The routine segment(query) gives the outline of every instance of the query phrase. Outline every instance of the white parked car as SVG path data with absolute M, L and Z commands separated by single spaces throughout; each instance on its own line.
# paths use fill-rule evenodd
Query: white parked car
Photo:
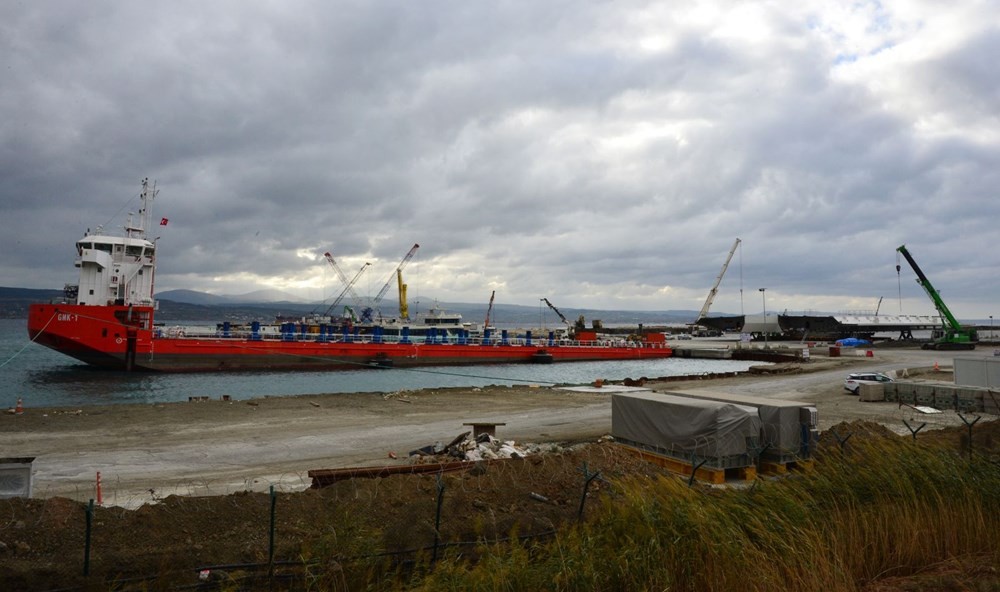
M 866 373 L 855 373 L 849 374 L 844 383 L 844 389 L 855 395 L 859 394 L 860 384 L 869 384 L 890 383 L 895 381 L 892 378 L 882 373 L 870 372 Z

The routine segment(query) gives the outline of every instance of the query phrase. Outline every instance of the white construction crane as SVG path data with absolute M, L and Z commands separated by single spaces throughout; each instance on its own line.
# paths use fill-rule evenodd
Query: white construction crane
M 326 311 L 326 315 L 329 315 L 340 303 L 343 299 L 345 295 L 350 295 L 356 309 L 360 310 L 363 304 L 360 298 L 354 290 L 353 286 L 357 281 L 365 270 L 371 263 L 365 262 L 353 278 L 349 281 L 329 251 L 324 254 L 328 262 L 334 269 L 342 283 L 344 284 L 344 288 L 337 298 Z
M 720 284 L 731 260 L 736 250 L 741 243 L 741 239 L 737 237 L 715 281 L 697 318 L 696 323 L 702 319 L 705 318 L 713 302 Z

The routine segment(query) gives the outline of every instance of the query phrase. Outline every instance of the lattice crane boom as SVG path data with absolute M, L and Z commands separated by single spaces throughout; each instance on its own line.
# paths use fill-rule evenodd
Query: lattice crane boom
M 736 250 L 741 243 L 741 239 L 737 238 L 729 252 L 720 272 L 717 277 L 698 315 L 698 320 L 705 318 L 717 294 L 718 288 Z
M 419 244 L 414 244 L 401 261 L 395 270 L 372 301 L 371 305 L 363 310 L 362 321 L 372 321 L 374 312 L 379 308 L 381 302 L 388 291 L 393 281 L 397 279 L 400 273 L 414 255 L 419 247 Z
M 339 278 L 344 285 L 344 289 L 342 291 L 324 314 L 328 315 L 338 306 L 346 295 L 350 296 L 356 308 L 360 309 L 363 305 L 362 301 L 352 287 L 371 263 L 365 262 L 352 279 L 349 280 L 338 265 L 330 252 L 326 252 L 324 255 L 329 264 L 333 267 Z

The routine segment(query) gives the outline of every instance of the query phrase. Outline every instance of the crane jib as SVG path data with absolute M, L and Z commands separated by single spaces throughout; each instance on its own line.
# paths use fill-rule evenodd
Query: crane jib
M 917 276 L 917 281 L 929 296 L 940 316 L 945 330 L 945 336 L 938 342 L 939 347 L 944 344 L 950 344 L 954 347 L 958 344 L 970 344 L 978 339 L 975 330 L 966 328 L 961 325 L 944 302 L 939 293 L 933 286 L 904 245 L 902 245 L 896 249 L 907 261 Z M 899 264 L 896 271 L 899 272 Z

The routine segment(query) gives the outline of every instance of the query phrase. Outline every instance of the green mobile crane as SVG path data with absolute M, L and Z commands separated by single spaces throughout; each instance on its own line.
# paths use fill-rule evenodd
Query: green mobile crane
M 977 332 L 973 329 L 961 326 L 937 292 L 903 244 L 896 249 L 907 261 L 917 276 L 917 283 L 921 285 L 931 299 L 941 318 L 942 328 L 934 331 L 932 335 L 932 341 L 922 345 L 922 349 L 949 350 L 971 350 L 975 348 L 975 343 L 978 339 Z M 897 275 L 900 271 L 900 266 L 897 258 Z

